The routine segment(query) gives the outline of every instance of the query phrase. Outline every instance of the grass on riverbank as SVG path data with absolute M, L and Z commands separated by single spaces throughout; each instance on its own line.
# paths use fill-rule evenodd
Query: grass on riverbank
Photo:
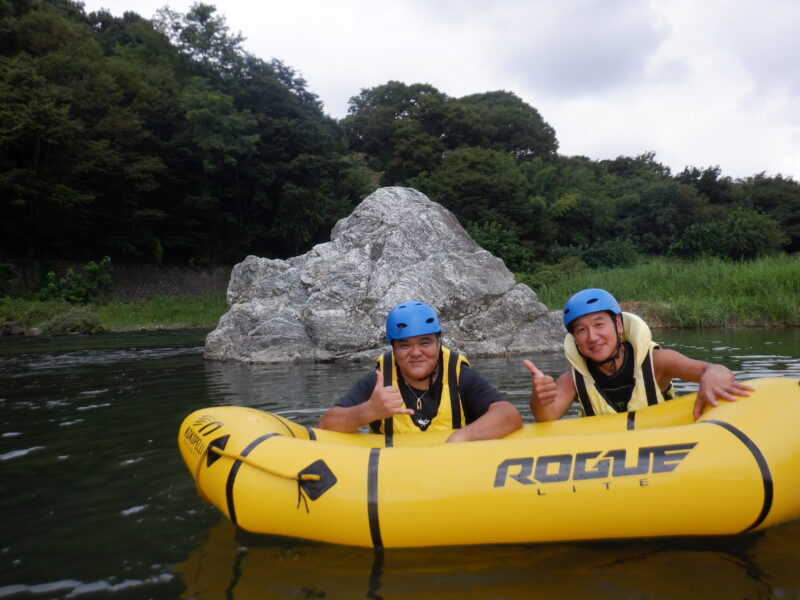
M 587 271 L 572 275 L 565 274 L 553 284 L 533 286 L 542 302 L 552 309 L 559 309 L 574 292 L 589 287 L 601 287 L 613 293 L 626 309 L 641 315 L 654 327 L 800 326 L 800 256 L 783 255 L 745 263 L 732 263 L 719 260 L 708 260 L 689 262 L 659 258 L 628 268 Z M 146 329 L 213 328 L 227 309 L 225 292 L 210 292 L 199 295 L 153 296 L 141 301 L 113 301 L 106 304 L 71 305 L 63 301 L 41 301 L 13 298 L 0 298 L 0 324 L 11 321 L 29 333 L 34 329 L 43 334 L 90 333 L 105 331 L 133 331 Z M 525 282 L 524 274 L 518 280 Z
M 154 295 L 139 301 L 112 301 L 105 304 L 91 304 L 84 306 L 72 305 L 64 301 L 42 301 L 14 298 L 0 298 L 0 323 L 10 321 L 29 332 L 35 328 L 39 333 L 55 335 L 67 333 L 94 333 L 106 331 L 133 331 L 143 329 L 214 328 L 227 307 L 225 292 L 209 292 L 197 295 L 178 295 L 174 296 Z
M 110 330 L 128 330 L 140 328 L 168 327 L 173 328 L 214 328 L 219 319 L 228 309 L 225 292 L 207 292 L 199 295 L 178 295 L 174 296 L 154 295 L 143 301 L 115 301 L 97 307 L 101 323 Z
M 536 291 L 541 301 L 551 308 L 560 309 L 571 295 L 581 289 L 592 287 L 607 289 L 622 303 L 624 309 L 640 314 L 653 326 L 694 328 L 702 327 L 751 326 L 800 326 L 800 255 L 781 255 L 744 263 L 736 263 L 713 259 L 688 262 L 664 258 L 656 258 L 629 268 L 588 271 L 564 278 L 553 284 L 539 287 Z

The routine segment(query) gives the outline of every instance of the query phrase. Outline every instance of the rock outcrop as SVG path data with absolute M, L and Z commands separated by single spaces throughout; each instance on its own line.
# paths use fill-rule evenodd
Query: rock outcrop
M 250 256 L 233 268 L 226 298 L 230 308 L 206 339 L 204 357 L 214 360 L 237 360 L 250 362 L 319 361 L 372 359 L 385 347 L 384 318 L 396 304 L 410 299 L 429 303 L 439 314 L 445 344 L 472 357 L 508 355 L 561 349 L 564 333 L 558 312 L 549 311 L 527 285 L 517 283 L 502 261 L 482 248 L 470 238 L 451 212 L 411 188 L 388 187 L 377 190 L 358 205 L 350 216 L 336 223 L 329 242 L 318 245 L 304 255 L 282 260 Z

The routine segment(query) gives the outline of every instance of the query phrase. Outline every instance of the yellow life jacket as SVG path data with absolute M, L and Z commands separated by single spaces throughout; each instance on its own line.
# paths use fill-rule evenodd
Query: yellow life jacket
M 458 388 L 458 384 L 462 365 L 470 366 L 467 358 L 442 346 L 441 351 L 440 362 L 443 366 L 441 394 L 438 409 L 427 430 L 445 430 L 458 429 L 465 425 L 465 416 Z M 413 422 L 410 415 L 399 414 L 380 421 L 373 421 L 370 425 L 371 430 L 376 433 L 384 433 L 386 437 L 386 445 L 390 447 L 393 434 L 398 433 L 419 432 L 420 428 Z M 393 351 L 389 351 L 380 356 L 377 361 L 377 367 L 383 374 L 385 384 L 400 388 L 399 370 L 394 359 Z
M 654 369 L 652 351 L 661 347 L 652 341 L 651 331 L 645 322 L 639 317 L 631 313 L 623 312 L 623 332 L 620 340 L 630 342 L 634 350 L 634 388 L 627 406 L 628 412 L 650 405 L 663 402 L 675 396 L 672 384 L 664 391 L 659 388 Z M 586 360 L 579 352 L 572 335 L 568 333 L 564 342 L 565 354 L 572 366 L 572 376 L 583 413 L 587 416 L 602 414 L 611 414 L 617 412 L 603 396 L 589 370 Z

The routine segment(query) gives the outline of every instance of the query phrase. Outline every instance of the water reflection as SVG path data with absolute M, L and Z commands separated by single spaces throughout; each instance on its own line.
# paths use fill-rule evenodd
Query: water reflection
M 238 600 L 293 597 L 337 599 L 368 598 L 532 598 L 616 599 L 629 598 L 706 600 L 710 598 L 792 598 L 800 596 L 800 577 L 798 573 L 800 522 L 794 522 L 754 535 L 721 538 L 618 541 L 601 543 L 520 545 L 409 549 L 392 549 L 379 554 L 370 549 L 345 547 L 245 534 L 223 519 L 210 529 L 207 541 L 174 569 L 188 586 L 182 597 L 200 600 L 231 598 Z
M 654 337 L 668 347 L 700 360 L 724 364 L 733 370 L 739 379 L 749 379 L 774 376 L 778 374 L 793 377 L 800 377 L 800 332 L 796 329 L 781 330 L 777 335 L 771 329 L 737 329 L 735 330 L 660 330 L 654 333 Z M 696 390 L 696 384 L 676 382 L 676 389 L 682 393 Z
M 357 379 L 373 367 L 372 363 L 295 363 L 287 365 L 257 365 L 229 362 L 205 362 L 206 385 L 220 398 L 220 403 L 246 406 L 277 413 L 292 419 L 304 425 L 316 426 L 323 412 L 329 408 L 335 400 L 342 396 Z M 525 414 L 529 413 L 528 404 L 530 393 L 530 374 L 522 363 L 522 357 L 507 358 L 484 358 L 471 360 L 472 367 L 485 374 L 501 392 Z M 531 357 L 541 369 L 560 373 L 567 368 L 566 359 L 560 353 L 540 353 Z M 572 413 L 577 414 L 577 407 Z
M 294 363 L 286 365 L 255 365 L 231 362 L 206 362 L 204 366 L 207 384 L 220 398 L 220 403 L 251 407 L 277 413 L 307 425 L 316 425 L 320 415 L 364 372 L 370 368 L 369 364 L 361 363 L 326 364 L 322 363 Z

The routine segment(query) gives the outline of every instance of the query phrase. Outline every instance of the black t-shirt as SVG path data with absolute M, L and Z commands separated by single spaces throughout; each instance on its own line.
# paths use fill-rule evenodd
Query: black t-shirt
M 461 369 L 458 387 L 464 412 L 465 420 L 467 424 L 476 420 L 486 412 L 491 404 L 506 399 L 483 375 L 464 364 Z M 399 388 L 405 405 L 415 411 L 411 418 L 421 430 L 425 430 L 438 411 L 442 390 L 441 377 L 437 377 L 436 383 L 426 392 L 416 389 L 412 392 L 404 380 L 400 377 Z M 350 407 L 368 401 L 374 389 L 376 381 L 376 371 L 373 370 L 360 378 L 348 391 L 345 395 L 335 402 L 335 406 Z M 421 397 L 423 407 L 421 411 L 416 411 L 417 397 Z

